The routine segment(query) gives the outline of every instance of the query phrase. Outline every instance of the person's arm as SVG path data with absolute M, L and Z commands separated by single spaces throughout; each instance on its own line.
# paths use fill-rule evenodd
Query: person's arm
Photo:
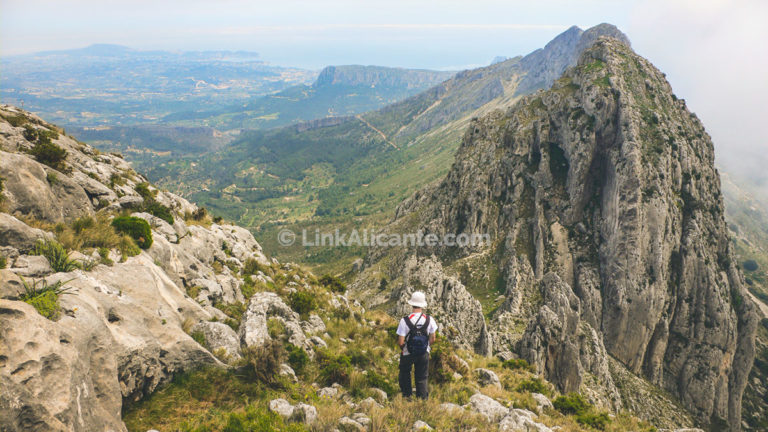
M 403 336 L 398 336 L 398 346 L 402 349 L 405 344 L 405 337 Z

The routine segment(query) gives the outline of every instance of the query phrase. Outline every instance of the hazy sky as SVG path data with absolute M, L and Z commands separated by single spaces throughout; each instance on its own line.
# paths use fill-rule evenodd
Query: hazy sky
M 370 64 L 447 69 L 461 69 L 486 64 L 495 56 L 525 54 L 542 45 L 574 23 L 584 28 L 606 21 L 615 24 L 629 36 L 636 51 L 665 71 L 675 90 L 704 121 L 720 149 L 768 153 L 768 136 L 763 125 L 768 119 L 768 0 L 514 1 L 423 1 L 413 0 L 333 1 L 155 0 L 0 0 L 0 56 L 45 50 L 81 47 L 93 43 L 115 43 L 142 49 L 202 50 L 207 49 L 257 50 L 263 59 L 275 64 L 317 68 L 330 64 Z

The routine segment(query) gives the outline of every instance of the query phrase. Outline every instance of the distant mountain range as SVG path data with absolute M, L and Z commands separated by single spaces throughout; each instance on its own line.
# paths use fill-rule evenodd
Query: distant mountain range
M 373 110 L 398 101 L 427 89 L 451 77 L 456 72 L 448 72 L 384 67 L 378 66 L 345 65 L 347 66 L 329 66 L 321 71 L 316 81 L 312 85 L 300 84 L 272 94 L 255 98 L 241 106 L 231 107 L 216 111 L 200 111 L 182 112 L 169 115 L 161 119 L 165 123 L 198 124 L 202 123 L 220 130 L 259 129 L 277 127 L 302 121 L 331 116 L 353 115 Z
M 2 58 L 3 72 L 0 78 L 0 97 L 4 103 L 12 103 L 40 113 L 66 126 L 129 125 L 156 122 L 170 113 L 194 109 L 212 110 L 244 103 L 254 97 L 279 91 L 294 85 L 308 83 L 316 78 L 317 72 L 294 68 L 272 66 L 260 60 L 257 53 L 220 51 L 179 52 L 134 50 L 123 46 L 99 44 L 80 49 L 46 52 Z

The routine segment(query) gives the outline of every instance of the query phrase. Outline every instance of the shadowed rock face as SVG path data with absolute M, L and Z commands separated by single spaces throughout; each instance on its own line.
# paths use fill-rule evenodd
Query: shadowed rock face
M 451 171 L 439 185 L 416 194 L 396 211 L 400 222 L 417 213 L 421 229 L 436 233 L 489 233 L 496 240 L 490 249 L 468 250 L 440 248 L 419 251 L 419 255 L 436 254 L 446 265 L 474 254 L 487 254 L 503 274 L 507 300 L 493 315 L 489 325 L 495 352 L 513 346 L 564 390 L 579 389 L 582 373 L 608 377 L 605 361 L 596 361 L 603 349 L 632 372 L 672 392 L 701 423 L 739 429 L 742 394 L 754 355 L 755 310 L 745 291 L 729 245 L 718 173 L 714 167 L 713 144 L 698 119 L 675 97 L 663 74 L 619 40 L 600 37 L 550 89 L 527 97 L 504 113 L 495 112 L 474 122 L 467 131 Z M 502 324 L 510 314 L 529 321 L 523 334 Z M 561 320 L 555 331 L 545 327 Z M 573 370 L 556 366 L 568 363 Z M 584 337 L 595 331 L 596 339 Z

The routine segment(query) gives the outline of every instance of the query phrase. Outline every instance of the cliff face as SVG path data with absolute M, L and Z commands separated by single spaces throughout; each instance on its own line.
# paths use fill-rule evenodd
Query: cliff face
M 490 233 L 494 245 L 483 248 L 425 248 L 404 254 L 436 255 L 449 270 L 454 269 L 467 287 L 495 275 L 485 286 L 497 289 L 504 296 L 485 309 L 495 352 L 514 351 L 534 364 L 564 391 L 598 387 L 595 396 L 614 406 L 644 405 L 621 386 L 611 364 L 614 358 L 625 369 L 671 392 L 702 424 L 739 429 L 742 393 L 753 361 L 756 315 L 730 251 L 718 174 L 714 167 L 712 142 L 697 118 L 674 95 L 663 74 L 619 40 L 601 37 L 549 90 L 526 97 L 505 112 L 496 111 L 471 123 L 450 172 L 440 184 L 418 193 L 401 205 L 390 230 L 417 229 L 438 233 Z M 386 253 L 378 250 L 367 258 L 371 266 Z

